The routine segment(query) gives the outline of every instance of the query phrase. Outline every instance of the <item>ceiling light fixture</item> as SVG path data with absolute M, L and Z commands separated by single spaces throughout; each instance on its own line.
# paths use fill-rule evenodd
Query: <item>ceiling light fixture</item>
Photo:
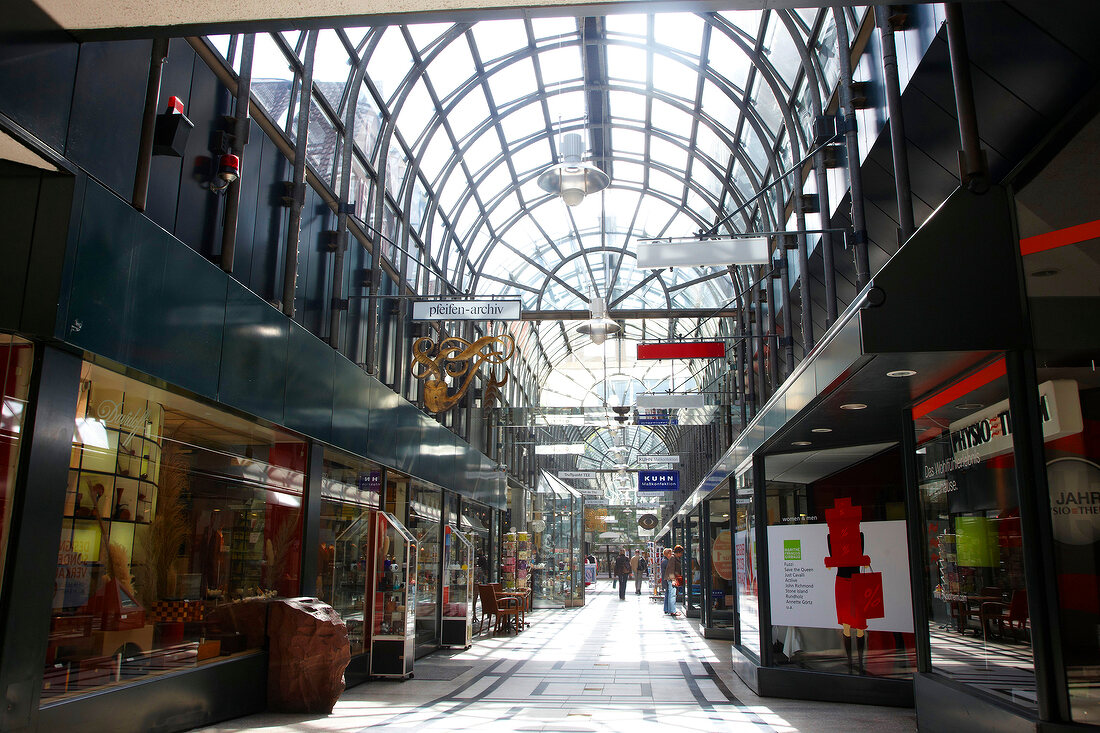
M 848 403 L 840 405 L 840 409 L 847 410 L 862 410 L 867 408 L 867 405 L 862 403 Z
M 1048 268 L 1046 269 L 1042 269 L 1031 273 L 1031 276 L 1039 278 L 1050 277 L 1058 274 L 1061 270 L 1054 268 Z
M 605 298 L 598 296 L 593 296 L 591 300 L 591 319 L 577 328 L 578 332 L 591 338 L 592 342 L 598 345 L 603 344 L 608 336 L 619 333 L 622 329 L 616 322 L 608 318 L 608 311 Z
M 582 162 L 583 146 L 582 136 L 577 133 L 565 133 L 561 139 L 562 162 L 549 168 L 540 175 L 537 181 L 539 187 L 548 193 L 560 195 L 565 204 L 572 207 L 580 204 L 586 195 L 605 189 L 610 185 L 610 179 L 607 174 L 592 164 Z
M 813 428 L 810 432 L 817 433 L 828 433 L 832 432 L 832 428 Z
M 812 445 L 812 441 L 794 441 L 791 445 L 798 446 L 808 446 Z
M 902 369 L 891 371 L 886 373 L 886 376 L 894 378 L 901 378 L 913 376 L 918 373 L 914 370 Z

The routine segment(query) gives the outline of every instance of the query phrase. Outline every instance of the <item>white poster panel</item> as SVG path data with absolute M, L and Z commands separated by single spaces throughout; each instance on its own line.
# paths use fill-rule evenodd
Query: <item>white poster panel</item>
M 778 626 L 793 626 L 817 628 L 838 628 L 835 592 L 836 568 L 825 568 L 824 558 L 830 555 L 827 542 L 828 524 L 772 526 L 768 527 L 768 564 L 770 575 L 772 624 Z M 864 536 L 864 550 L 871 560 L 871 570 L 882 573 L 884 618 L 868 620 L 868 630 L 911 633 L 914 629 L 905 521 L 860 522 L 859 527 Z

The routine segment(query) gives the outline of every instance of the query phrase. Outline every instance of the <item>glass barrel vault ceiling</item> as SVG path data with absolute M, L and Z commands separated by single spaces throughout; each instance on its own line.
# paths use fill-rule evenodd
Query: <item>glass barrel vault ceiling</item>
M 689 236 L 703 229 L 726 233 L 784 228 L 791 176 L 757 195 L 805 154 L 813 119 L 834 88 L 839 70 L 832 11 L 808 9 L 694 14 L 616 15 L 600 18 L 538 18 L 447 24 L 400 25 L 256 35 L 252 94 L 291 141 L 295 135 L 297 101 L 311 33 L 316 35 L 307 159 L 316 174 L 340 197 L 342 144 L 350 138 L 353 152 L 346 195 L 363 225 L 381 239 L 381 250 L 414 293 L 519 297 L 525 310 L 587 310 L 591 296 L 605 296 L 611 309 L 669 308 L 669 318 L 623 321 L 625 341 L 716 335 L 721 321 L 675 318 L 677 308 L 718 309 L 734 301 L 736 286 L 754 278 L 736 268 L 691 268 L 645 272 L 635 266 L 635 241 L 642 237 Z M 608 400 L 608 390 L 690 388 L 701 365 L 622 364 L 620 345 L 609 375 L 607 356 L 576 331 L 576 320 L 511 323 L 524 360 L 550 404 L 579 405 Z M 611 187 L 571 208 L 536 186 L 539 173 L 557 160 L 562 133 L 580 132 L 587 144 L 586 159 L 610 174 Z M 208 39 L 232 67 L 240 68 L 240 36 Z M 851 33 L 865 10 L 845 9 Z

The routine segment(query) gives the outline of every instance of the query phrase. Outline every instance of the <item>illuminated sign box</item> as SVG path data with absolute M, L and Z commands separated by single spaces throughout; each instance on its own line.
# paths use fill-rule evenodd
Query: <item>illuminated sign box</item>
M 641 242 L 637 245 L 637 268 L 642 269 L 661 269 L 671 267 L 687 267 L 768 264 L 770 260 L 768 241 L 765 237 L 669 240 Z

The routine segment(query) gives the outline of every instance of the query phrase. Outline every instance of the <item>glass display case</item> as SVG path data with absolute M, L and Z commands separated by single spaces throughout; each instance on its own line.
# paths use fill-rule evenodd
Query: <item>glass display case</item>
M 376 513 L 368 510 L 363 512 L 333 540 L 332 574 L 327 589 L 329 598 L 322 599 L 330 603 L 346 623 L 352 655 L 365 652 L 366 633 L 364 615 L 366 600 L 367 557 L 369 553 L 369 534 L 372 516 Z
M 411 600 L 416 598 L 417 544 L 413 536 L 397 518 L 385 511 L 371 512 L 371 527 L 367 563 L 372 570 L 370 581 L 372 589 L 370 594 L 371 642 L 370 675 L 377 677 L 412 677 L 415 656 L 416 630 L 415 604 Z
M 474 546 L 473 542 L 449 524 L 444 529 L 444 566 L 443 607 L 441 631 L 441 644 L 444 646 L 465 648 L 470 646 L 472 633 Z

